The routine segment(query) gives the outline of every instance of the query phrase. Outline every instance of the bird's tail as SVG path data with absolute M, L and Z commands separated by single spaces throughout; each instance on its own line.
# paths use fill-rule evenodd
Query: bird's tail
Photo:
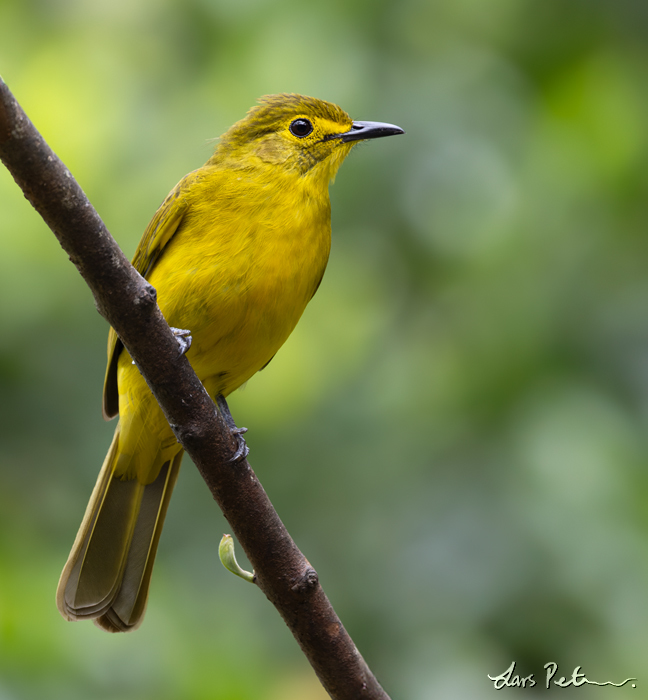
M 63 617 L 69 620 L 94 619 L 96 625 L 109 632 L 124 632 L 136 629 L 142 622 L 146 606 L 150 579 L 160 535 L 170 498 L 178 473 L 183 454 L 182 450 L 163 465 L 157 478 L 151 484 L 143 485 L 137 479 L 127 480 L 112 476 L 119 450 L 119 424 L 91 497 L 82 523 L 59 582 L 57 593 L 57 606 Z

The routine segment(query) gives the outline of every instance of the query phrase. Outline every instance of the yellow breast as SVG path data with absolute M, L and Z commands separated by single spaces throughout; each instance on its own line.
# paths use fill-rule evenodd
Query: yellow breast
M 194 340 L 188 357 L 201 380 L 225 395 L 236 389 L 269 361 L 293 330 L 323 275 L 330 249 L 330 214 L 328 197 L 315 196 L 303 179 L 273 173 L 272 179 L 265 180 L 245 173 L 213 169 L 212 173 L 200 181 L 188 195 L 189 209 L 182 223 L 149 278 L 157 290 L 160 308 L 171 326 L 189 329 Z
M 190 189 L 183 194 L 189 205 L 184 218 L 148 278 L 158 292 L 158 303 L 169 325 L 191 331 L 193 342 L 187 356 L 210 396 L 230 394 L 270 361 L 294 328 L 322 278 L 330 250 L 330 208 L 327 188 L 312 189 L 308 182 L 287 176 L 267 182 L 252 181 L 248 176 L 205 167 L 204 177 L 192 178 Z M 147 483 L 154 479 L 162 463 L 180 449 L 159 407 L 126 351 L 119 358 L 118 372 L 121 458 L 115 473 Z

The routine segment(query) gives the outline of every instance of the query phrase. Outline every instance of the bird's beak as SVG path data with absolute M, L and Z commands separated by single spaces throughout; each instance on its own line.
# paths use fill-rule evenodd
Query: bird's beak
M 350 131 L 338 135 L 342 142 L 347 142 L 384 137 L 394 135 L 405 133 L 403 129 L 392 124 L 366 121 L 354 121 Z

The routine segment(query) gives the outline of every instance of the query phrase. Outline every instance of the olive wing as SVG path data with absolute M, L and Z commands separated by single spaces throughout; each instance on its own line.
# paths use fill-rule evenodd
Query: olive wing
M 132 263 L 135 268 L 143 277 L 147 278 L 166 246 L 178 229 L 189 206 L 186 194 L 197 174 L 192 173 L 187 176 L 171 191 L 155 214 L 144 233 L 133 258 Z M 124 346 L 112 327 L 109 332 L 107 352 L 108 358 L 103 395 L 103 414 L 105 419 L 109 419 L 117 415 L 119 408 L 119 398 L 117 382 L 117 366 L 120 353 Z

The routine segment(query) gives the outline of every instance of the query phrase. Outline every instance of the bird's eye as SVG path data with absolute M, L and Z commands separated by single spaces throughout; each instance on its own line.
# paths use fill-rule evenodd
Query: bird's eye
M 312 123 L 308 120 L 303 118 L 299 118 L 294 120 L 290 125 L 290 132 L 295 136 L 301 138 L 305 137 L 312 133 L 313 129 Z

